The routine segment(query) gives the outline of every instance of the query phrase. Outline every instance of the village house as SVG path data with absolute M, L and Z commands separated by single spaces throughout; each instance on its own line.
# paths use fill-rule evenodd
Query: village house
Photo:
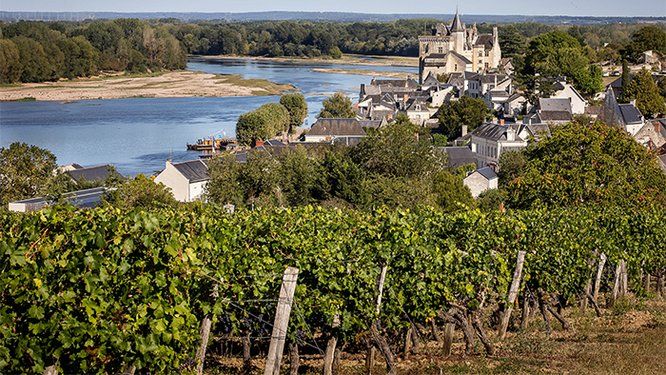
M 567 123 L 573 121 L 573 115 L 571 105 L 571 100 L 568 98 L 539 98 L 538 105 L 525 117 L 524 122 L 529 123 L 546 123 L 554 125 Z
M 490 123 L 481 126 L 470 133 L 470 150 L 476 154 L 477 167 L 481 168 L 487 166 L 497 167 L 502 154 L 506 152 L 519 150 L 525 148 L 530 140 L 538 141 L 541 139 L 550 135 L 550 127 L 546 124 L 511 124 L 509 125 Z
M 154 182 L 158 184 L 162 184 L 169 188 L 175 199 L 180 202 L 190 202 L 200 200 L 210 179 L 206 162 L 199 160 L 194 160 L 178 163 L 173 163 L 167 159 L 165 169 L 156 176 Z
M 570 103 L 571 113 L 575 115 L 580 115 L 585 113 L 586 108 L 588 104 L 581 94 L 570 84 L 565 81 L 560 81 L 555 83 L 553 87 L 555 91 L 550 97 L 551 98 L 569 99 Z
M 423 82 L 428 75 L 436 75 L 468 71 L 479 72 L 499 69 L 501 54 L 497 27 L 493 28 L 493 34 L 479 34 L 475 23 L 471 28 L 467 28 L 461 21 L 459 13 L 457 11 L 450 25 L 438 24 L 432 30 L 430 35 L 419 37 L 419 82 Z
M 496 189 L 498 188 L 498 184 L 499 178 L 495 171 L 490 167 L 482 167 L 471 173 L 463 180 L 463 184 L 468 187 L 473 198 L 478 198 L 483 193 L 489 190 Z
M 103 197 L 109 190 L 107 187 L 97 187 L 95 188 L 80 190 L 66 193 L 62 195 L 61 200 L 80 208 L 90 208 L 101 204 Z M 31 212 L 40 210 L 53 204 L 53 200 L 47 197 L 37 197 L 8 203 L 8 211 L 17 212 Z
M 603 112 L 601 117 L 606 124 L 617 126 L 623 129 L 633 136 L 637 134 L 641 128 L 645 125 L 645 118 L 637 107 L 632 103 L 626 103 L 622 104 L 617 101 L 614 88 L 610 85 L 607 88 L 604 103 Z
M 112 165 L 101 165 L 86 167 L 84 167 L 78 164 L 71 164 L 65 166 L 59 167 L 59 170 L 72 179 L 75 184 L 88 183 L 101 183 L 105 181 L 109 178 L 115 175 L 116 176 L 121 177 Z
M 358 120 L 353 118 L 319 118 L 307 133 L 304 134 L 303 141 L 309 143 L 319 143 L 342 144 L 350 146 L 359 143 L 362 138 L 366 136 L 366 133 Z

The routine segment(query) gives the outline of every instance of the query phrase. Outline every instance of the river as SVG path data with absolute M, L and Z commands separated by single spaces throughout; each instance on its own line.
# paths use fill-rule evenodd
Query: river
M 187 144 L 222 130 L 228 136 L 234 136 L 238 116 L 263 104 L 280 100 L 275 96 L 256 97 L 192 98 L 146 98 L 87 100 L 68 102 L 0 102 L 0 148 L 19 141 L 45 148 L 53 152 L 61 165 L 75 163 L 83 165 L 113 164 L 123 175 L 150 174 L 163 169 L 165 160 L 183 161 L 198 158 L 198 153 L 185 150 Z M 363 75 L 314 72 L 314 68 L 357 69 L 386 72 L 405 71 L 416 73 L 416 68 L 330 64 L 316 64 L 290 63 L 245 59 L 201 60 L 193 59 L 188 64 L 189 70 L 223 74 L 240 74 L 246 78 L 261 78 L 280 83 L 290 83 L 304 94 L 308 102 L 309 114 L 306 127 L 313 123 L 324 99 L 336 91 L 346 92 L 354 101 L 358 99 L 359 84 L 368 82 L 372 77 Z

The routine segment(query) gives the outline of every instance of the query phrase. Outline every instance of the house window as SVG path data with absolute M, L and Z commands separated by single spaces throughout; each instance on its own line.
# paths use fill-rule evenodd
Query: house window
M 482 57 L 483 56 L 483 52 L 481 51 L 479 51 L 478 54 L 479 57 Z
M 441 53 L 439 54 L 443 53 L 443 47 L 438 47 L 438 53 Z
M 458 64 L 456 64 L 454 65 L 455 69 L 453 70 L 458 71 Z

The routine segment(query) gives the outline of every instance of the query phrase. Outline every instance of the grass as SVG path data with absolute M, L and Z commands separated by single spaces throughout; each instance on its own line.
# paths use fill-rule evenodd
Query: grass
M 452 356 L 447 358 L 441 357 L 441 344 L 432 341 L 409 358 L 398 360 L 398 374 L 423 374 L 427 375 L 456 374 L 656 374 L 666 374 L 666 301 L 646 301 L 629 298 L 616 301 L 614 308 L 604 310 L 604 315 L 598 319 L 591 310 L 583 312 L 575 308 L 565 309 L 565 316 L 573 327 L 567 331 L 562 331 L 561 326 L 552 321 L 553 333 L 550 338 L 545 335 L 543 322 L 536 316 L 525 332 L 510 332 L 505 341 L 496 343 L 497 354 L 491 358 L 481 354 L 465 356 L 461 336 L 457 336 Z M 218 358 L 207 363 L 206 374 L 230 374 L 239 372 L 240 358 Z M 362 354 L 351 354 L 343 357 L 340 375 L 365 375 L 364 358 Z M 320 374 L 322 362 L 317 355 L 312 359 L 302 359 L 301 374 Z M 254 363 L 256 374 L 263 373 L 263 355 L 259 355 Z M 379 358 L 372 374 L 386 374 L 383 361 Z M 475 353 L 484 352 L 479 345 Z M 283 362 L 288 362 L 288 354 L 284 355 Z
M 36 98 L 32 97 L 25 97 L 18 99 L 10 100 L 8 101 L 15 102 L 32 102 L 36 101 Z
M 227 84 L 241 87 L 245 87 L 253 89 L 251 94 L 260 96 L 263 95 L 278 95 L 287 91 L 296 89 L 291 84 L 280 84 L 263 79 L 247 79 L 238 74 L 226 75 L 217 74 L 214 78 L 218 84 Z

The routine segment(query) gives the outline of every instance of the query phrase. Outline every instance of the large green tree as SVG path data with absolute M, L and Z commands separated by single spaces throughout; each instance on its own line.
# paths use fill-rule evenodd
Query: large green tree
M 441 107 L 438 114 L 439 122 L 439 131 L 449 139 L 455 139 L 461 136 L 463 125 L 467 125 L 469 131 L 472 131 L 489 119 L 491 113 L 483 99 L 464 96 L 457 101 L 453 101 L 449 104 Z
M 290 120 L 289 127 L 289 132 L 291 133 L 298 127 L 302 125 L 308 113 L 307 103 L 304 96 L 300 93 L 290 93 L 282 95 L 280 99 L 280 103 L 286 108 L 289 113 Z
M 584 94 L 589 96 L 603 89 L 600 69 L 591 64 L 585 50 L 576 38 L 563 31 L 554 31 L 537 36 L 530 43 L 525 58 L 523 73 L 524 77 L 532 77 L 528 87 L 533 90 L 537 90 L 547 94 L 548 86 L 560 77 L 564 76 L 573 81 L 574 86 Z
M 32 39 L 23 36 L 19 36 L 12 39 L 18 49 L 20 61 L 22 65 L 22 69 L 20 78 L 21 82 L 40 82 L 48 79 L 51 77 L 49 73 L 50 71 L 49 61 L 42 45 L 38 42 Z
M 645 69 L 642 69 L 637 75 L 633 77 L 631 81 L 627 86 L 623 93 L 623 97 L 626 101 L 635 99 L 637 108 L 647 117 L 651 118 L 659 114 L 666 113 L 666 103 L 664 99 L 661 95 L 658 87 L 651 73 Z
M 254 146 L 258 140 L 267 140 L 272 138 L 281 133 L 289 130 L 290 118 L 288 110 L 282 105 L 278 103 L 268 103 L 253 111 L 244 114 L 239 117 L 236 128 L 236 138 L 240 144 Z
M 13 143 L 7 148 L 0 148 L 0 203 L 4 205 L 8 202 L 40 196 L 55 196 L 65 190 L 68 185 L 67 179 L 57 172 L 56 158 L 50 151 L 23 143 Z
M 320 118 L 354 118 L 356 114 L 352 106 L 352 103 L 349 97 L 347 97 L 344 93 L 338 92 L 323 101 L 323 107 L 318 116 Z
M 657 25 L 648 25 L 650 26 L 645 26 L 633 33 L 631 37 L 631 42 L 625 47 L 625 56 L 635 62 L 638 62 L 643 53 L 643 52 L 651 50 L 666 55 L 666 30 L 664 30 L 663 26 Z
M 379 174 L 386 176 L 403 177 L 410 177 L 430 175 L 442 169 L 445 164 L 445 156 L 433 148 L 430 137 L 422 128 L 412 124 L 405 115 L 401 114 L 397 117 L 396 121 L 371 133 L 356 147 L 351 151 L 355 161 L 370 173 Z
M 666 205 L 666 176 L 657 165 L 655 156 L 620 128 L 609 126 L 598 122 L 590 125 L 586 120 L 553 127 L 552 136 L 530 145 L 524 150 L 526 161 L 525 166 L 519 169 L 507 185 L 508 200 L 512 208 L 526 208 L 543 206 L 554 207 L 593 205 L 643 206 L 647 204 Z
M 116 207 L 126 210 L 138 208 L 148 209 L 155 208 L 174 207 L 178 203 L 173 196 L 169 188 L 161 183 L 157 184 L 149 178 L 141 174 L 133 178 L 118 184 L 115 189 L 106 198 L 107 202 Z
M 18 81 L 21 76 L 22 70 L 22 64 L 21 64 L 19 51 L 15 43 L 7 39 L 0 39 L 0 83 L 12 83 Z

